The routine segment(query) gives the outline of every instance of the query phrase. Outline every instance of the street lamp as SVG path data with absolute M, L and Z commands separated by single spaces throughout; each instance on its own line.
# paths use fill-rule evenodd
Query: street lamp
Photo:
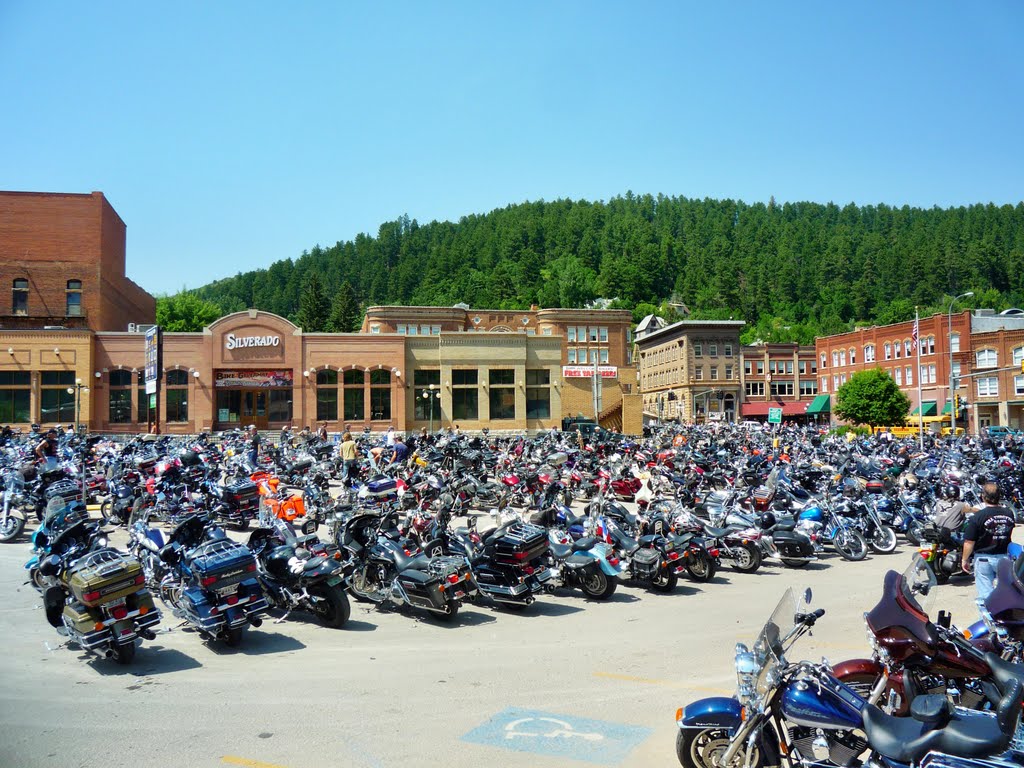
M 81 378 L 76 378 L 74 385 L 67 388 L 67 393 L 75 396 L 75 432 L 78 433 L 80 424 L 80 413 L 81 393 L 89 390 L 88 386 L 82 383 Z
M 436 390 L 437 385 L 433 384 L 429 384 L 427 390 L 424 390 L 421 396 L 426 402 L 429 413 L 429 431 L 432 435 L 433 429 L 433 414 L 434 402 L 439 402 L 441 396 L 441 392 Z
M 953 374 L 953 360 L 952 331 L 951 318 L 953 305 L 960 299 L 974 296 L 974 291 L 969 291 L 953 298 L 950 303 L 948 313 L 948 335 L 949 357 L 949 375 L 950 393 L 951 435 L 955 441 L 956 436 L 956 403 L 958 379 Z

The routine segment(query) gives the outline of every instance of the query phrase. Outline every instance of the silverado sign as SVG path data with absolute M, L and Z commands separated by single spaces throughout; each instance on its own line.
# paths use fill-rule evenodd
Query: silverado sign
M 280 345 L 281 341 L 280 337 L 275 335 L 257 336 L 238 336 L 228 333 L 225 338 L 225 346 L 226 350 L 230 350 L 253 347 L 276 347 Z

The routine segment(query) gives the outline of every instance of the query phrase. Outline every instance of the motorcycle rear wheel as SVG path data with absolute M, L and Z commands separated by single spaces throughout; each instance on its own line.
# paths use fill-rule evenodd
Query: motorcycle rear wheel
M 580 582 L 580 588 L 588 598 L 599 600 L 606 600 L 615 592 L 617 585 L 617 580 L 609 577 L 602 571 L 598 569 L 592 574 L 583 576 Z
M 895 550 L 897 542 L 897 538 L 894 530 L 888 526 L 877 526 L 868 543 L 870 544 L 872 550 L 880 554 L 889 554 Z
M 342 628 L 350 617 L 351 607 L 343 588 L 339 585 L 334 587 L 326 587 L 313 590 L 311 594 L 322 599 L 314 602 L 314 612 L 320 622 L 325 626 L 333 628 Z
M 912 546 L 917 547 L 921 545 L 922 537 L 923 524 L 918 521 L 914 520 L 907 524 L 907 528 L 905 534 L 906 539 Z
M 453 603 L 448 605 L 448 611 L 444 613 L 431 611 L 432 616 L 442 622 L 447 623 L 454 623 L 457 618 L 461 606 L 457 603 Z
M 0 523 L 0 542 L 6 543 L 14 540 L 20 535 L 25 526 L 25 519 L 10 513 L 5 520 Z
M 716 570 L 715 564 L 711 557 L 705 552 L 701 551 L 697 551 L 692 553 L 687 559 L 685 566 L 688 574 L 692 580 L 699 583 L 703 583 L 711 581 L 714 577 Z
M 120 525 L 124 523 L 120 516 L 115 514 L 113 503 L 109 497 L 100 504 L 100 514 L 105 523 L 112 525 Z
M 674 591 L 678 583 L 678 575 L 670 571 L 666 574 L 655 578 L 651 583 L 652 588 L 656 591 L 664 593 L 670 593 Z M 665 572 L 669 569 L 663 569 Z
M 243 633 L 244 627 L 239 626 L 227 630 L 225 637 L 225 642 L 228 647 L 237 647 L 241 645 L 243 637 Z
M 134 660 L 136 652 L 136 645 L 134 641 L 129 643 L 119 644 L 114 647 L 114 657 L 118 664 L 123 665 L 128 665 Z
M 860 532 L 850 529 L 840 529 L 836 534 L 833 540 L 833 545 L 837 552 L 845 559 L 851 561 L 858 561 L 862 560 L 866 557 L 868 549 L 867 541 Z
M 730 743 L 730 733 L 722 729 L 680 729 L 677 735 L 676 744 L 677 757 L 683 768 L 721 768 L 720 759 Z M 756 745 L 752 749 L 750 767 L 759 768 L 762 764 L 760 753 Z M 745 750 L 741 750 L 733 765 L 737 768 L 742 765 L 745 758 Z
M 751 573 L 758 570 L 762 562 L 762 557 L 760 549 L 756 544 L 750 543 L 733 546 L 733 567 L 742 572 Z
M 792 568 L 802 568 L 807 566 L 809 562 L 808 560 L 795 559 L 787 558 L 781 558 L 781 562 L 787 567 Z

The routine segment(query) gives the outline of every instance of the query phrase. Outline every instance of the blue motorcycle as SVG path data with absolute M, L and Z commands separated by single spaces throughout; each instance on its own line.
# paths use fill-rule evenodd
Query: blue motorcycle
M 993 714 L 954 710 L 945 696 L 925 695 L 913 699 L 910 717 L 893 717 L 859 696 L 857 691 L 836 679 L 827 663 L 787 662 L 786 654 L 796 641 L 813 627 L 825 610 L 809 611 L 810 589 L 805 592 L 802 606 L 788 589 L 750 650 L 743 644 L 736 645 L 737 696 L 705 698 L 677 711 L 677 756 L 683 768 L 805 768 L 812 765 L 850 767 L 864 765 L 892 768 L 920 765 L 967 768 L 973 759 L 997 757 L 998 762 L 1011 764 L 1013 755 L 1003 755 L 1010 748 L 1019 723 L 1024 687 L 1014 674 L 996 675 L 1000 698 Z M 866 763 L 860 756 L 868 750 Z

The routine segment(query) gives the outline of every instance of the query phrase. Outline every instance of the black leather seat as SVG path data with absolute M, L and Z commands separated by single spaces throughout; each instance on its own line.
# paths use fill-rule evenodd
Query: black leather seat
M 571 548 L 573 552 L 578 552 L 587 551 L 593 548 L 598 541 L 592 536 L 587 536 L 578 540 L 573 543 Z
M 728 527 L 724 528 L 718 528 L 707 525 L 703 527 L 706 535 L 712 538 L 721 538 L 737 529 Z
M 402 551 L 393 550 L 391 554 L 393 556 L 397 572 L 400 572 L 411 569 L 418 569 L 422 570 L 427 568 L 429 563 L 429 559 L 421 553 L 406 557 Z
M 561 544 L 553 542 L 549 542 L 549 550 L 553 557 L 559 560 L 563 560 L 570 556 L 573 551 L 573 546 L 566 544 Z
M 1011 686 L 1013 682 L 1019 680 L 1024 681 L 1024 664 L 1021 664 L 1003 660 L 996 654 L 990 653 L 986 655 L 986 661 L 992 671 L 992 675 L 1001 691 L 1005 691 Z

